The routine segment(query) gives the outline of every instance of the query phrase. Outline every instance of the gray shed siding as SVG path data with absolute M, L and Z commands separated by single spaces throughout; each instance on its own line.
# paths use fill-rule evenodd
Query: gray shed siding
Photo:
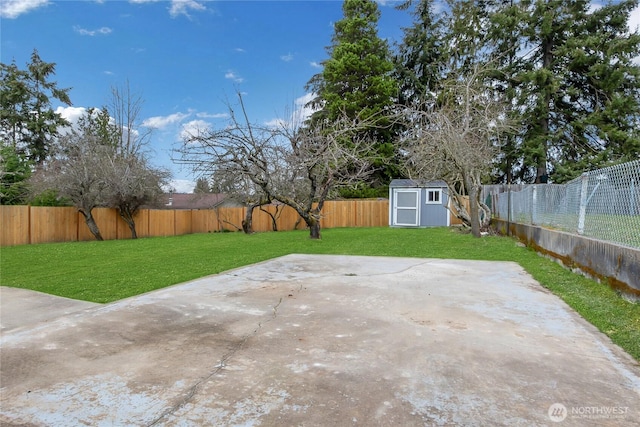
M 446 208 L 449 202 L 447 186 L 443 181 L 423 182 L 401 179 L 391 181 L 389 189 L 389 210 L 389 226 L 394 227 L 427 227 L 446 226 L 450 225 L 450 217 L 449 212 Z

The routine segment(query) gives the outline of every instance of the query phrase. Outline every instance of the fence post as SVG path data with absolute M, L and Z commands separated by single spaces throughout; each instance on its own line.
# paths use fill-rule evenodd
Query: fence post
M 581 186 L 580 199 L 579 212 L 578 227 L 577 231 L 581 236 L 584 232 L 587 202 L 588 178 L 588 173 L 583 173 L 581 177 Z
M 536 225 L 537 223 L 537 195 L 538 185 L 534 184 L 533 187 L 532 192 L 532 196 L 531 217 L 531 221 L 532 225 Z
M 511 185 L 509 182 L 507 193 L 508 193 L 507 198 L 507 236 L 511 236 L 510 229 L 512 215 L 511 212 Z
M 631 179 L 630 192 L 631 196 L 630 200 L 631 200 L 629 215 L 636 215 L 636 200 L 635 183 L 635 179 Z

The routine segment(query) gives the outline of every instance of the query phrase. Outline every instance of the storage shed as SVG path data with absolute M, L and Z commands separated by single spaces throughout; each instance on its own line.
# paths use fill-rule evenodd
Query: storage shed
M 451 225 L 450 213 L 447 208 L 449 201 L 447 184 L 443 181 L 420 181 L 408 179 L 396 179 L 391 181 L 389 188 L 389 226 L 394 227 L 426 227 L 447 226 Z

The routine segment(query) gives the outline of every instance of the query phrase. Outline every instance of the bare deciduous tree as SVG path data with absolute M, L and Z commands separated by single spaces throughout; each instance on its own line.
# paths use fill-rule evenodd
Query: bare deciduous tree
M 310 238 L 319 239 L 321 213 L 324 202 L 336 188 L 358 182 L 371 173 L 369 157 L 373 151 L 373 141 L 355 140 L 359 130 L 372 124 L 353 119 L 341 118 L 331 123 L 319 122 L 310 127 L 288 126 L 284 124 L 277 128 L 252 124 L 249 120 L 240 94 L 238 94 L 241 118 L 229 104 L 230 121 L 225 128 L 204 130 L 186 138 L 179 154 L 178 162 L 190 165 L 196 173 L 212 176 L 225 176 L 234 182 L 254 200 L 254 207 L 276 200 L 295 209 L 310 229 Z
M 120 216 L 128 225 L 133 239 L 137 239 L 137 234 L 134 217 L 142 206 L 159 199 L 163 192 L 162 185 L 166 184 L 170 175 L 168 171 L 150 166 L 145 158 L 140 154 L 130 157 L 126 157 L 111 151 L 111 157 L 105 157 L 101 163 L 101 174 L 105 179 L 104 199 L 107 206 L 116 207 Z
M 221 129 L 201 129 L 196 133 L 187 136 L 176 160 L 179 163 L 190 165 L 195 173 L 203 177 L 211 177 L 215 189 L 228 195 L 233 199 L 248 206 L 242 226 L 244 233 L 253 233 L 252 220 L 253 210 L 260 205 L 270 203 L 273 199 L 269 191 L 272 186 L 270 182 L 276 171 L 278 151 L 275 147 L 274 140 L 276 136 L 275 132 L 266 126 L 253 125 L 249 122 L 240 94 L 239 96 L 242 118 L 238 117 L 232 106 L 227 104 L 230 116 L 227 126 Z
M 119 153 L 125 156 L 134 156 L 141 154 L 148 142 L 151 135 L 151 129 L 142 126 L 141 118 L 141 114 L 143 103 L 143 98 L 137 93 L 132 92 L 130 86 L 128 79 L 125 83 L 120 86 L 111 86 L 111 92 L 110 101 L 107 108 L 115 126 L 118 148 Z
M 292 127 L 282 126 L 279 133 L 289 142 L 282 154 L 286 165 L 277 176 L 279 192 L 272 197 L 295 209 L 310 229 L 310 238 L 319 239 L 321 214 L 324 202 L 340 188 L 355 186 L 373 173 L 372 165 L 375 142 L 367 138 L 361 130 L 374 127 L 374 117 L 364 121 L 357 118 L 351 119 L 344 114 L 331 122 L 327 120 L 315 122 L 306 127 Z
M 130 228 L 133 238 L 137 238 L 135 227 L 134 216 L 141 206 L 151 202 L 161 194 L 161 186 L 169 177 L 168 173 L 160 169 L 152 167 L 144 156 L 141 143 L 133 134 L 133 128 L 129 128 L 132 138 L 123 137 L 122 128 L 110 115 L 106 108 L 101 110 L 91 109 L 80 119 L 77 129 L 73 129 L 59 138 L 59 143 L 50 161 L 46 162 L 37 172 L 32 182 L 36 193 L 49 189 L 56 189 L 58 194 L 71 200 L 84 217 L 88 227 L 97 240 L 103 240 L 98 226 L 93 218 L 92 211 L 95 207 L 104 206 L 117 208 L 119 214 Z
M 102 164 L 102 175 L 107 183 L 104 195 L 107 205 L 116 208 L 120 216 L 127 224 L 130 229 L 132 238 L 137 238 L 137 232 L 135 228 L 135 215 L 142 206 L 158 199 L 162 193 L 161 185 L 166 184 L 171 174 L 165 170 L 151 166 L 146 156 L 145 150 L 152 132 L 141 125 L 140 118 L 143 101 L 140 95 L 132 93 L 128 81 L 121 87 L 111 87 L 111 100 L 108 111 L 110 116 L 109 131 L 114 141 L 114 150 L 111 156 Z
M 39 168 L 31 181 L 33 190 L 37 194 L 49 189 L 55 189 L 59 195 L 69 199 L 83 216 L 90 231 L 97 240 L 104 240 L 92 214 L 93 209 L 104 204 L 104 191 L 108 184 L 99 171 L 103 168 L 102 163 L 113 154 L 113 146 L 105 143 L 99 132 L 97 124 L 104 118 L 105 110 L 100 111 L 90 110 L 87 115 L 80 119 L 77 129 L 73 129 L 59 138 L 59 142 L 53 151 L 50 159 Z
M 511 129 L 505 118 L 505 105 L 492 96 L 492 92 L 483 85 L 483 70 L 476 69 L 468 75 L 449 80 L 438 98 L 408 108 L 402 106 L 408 130 L 402 142 L 402 148 L 405 154 L 404 169 L 409 177 L 426 180 L 441 179 L 446 182 L 457 214 L 464 224 L 470 227 L 474 236 L 479 237 L 482 229 L 488 228 L 490 217 L 490 210 L 480 199 L 482 178 L 491 171 L 492 162 L 497 152 L 497 142 L 501 134 Z M 466 193 L 469 197 L 469 212 L 465 209 L 462 197 Z

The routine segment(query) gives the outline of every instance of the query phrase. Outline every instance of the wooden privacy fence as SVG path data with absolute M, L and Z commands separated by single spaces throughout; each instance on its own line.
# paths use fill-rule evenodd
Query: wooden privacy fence
M 73 207 L 0 206 L 0 246 L 4 246 L 58 242 L 95 240 L 85 223 L 83 216 Z M 167 236 L 240 230 L 247 209 L 240 207 L 222 207 L 208 210 L 166 210 L 146 209 L 139 211 L 135 218 L 138 237 Z M 354 227 L 370 227 L 389 226 L 389 201 L 385 199 L 371 200 L 326 201 L 323 208 L 321 223 L 321 228 Z M 264 211 L 256 208 L 253 215 L 253 231 L 273 231 L 272 218 L 266 211 L 277 217 L 277 229 L 281 231 L 305 228 L 306 224 L 301 219 L 295 210 L 287 206 L 263 206 Z M 127 239 L 131 237 L 129 228 L 119 216 L 116 210 L 111 208 L 95 208 L 93 214 L 104 240 Z M 451 224 L 461 224 L 452 214 Z
M 95 240 L 89 231 L 82 215 L 73 207 L 0 206 L 0 246 L 58 242 Z M 167 236 L 174 236 L 195 233 L 217 232 L 226 230 L 239 231 L 246 212 L 244 207 L 223 207 L 209 210 L 168 210 L 144 209 L 138 212 L 135 218 L 138 237 Z M 321 228 L 388 226 L 388 200 L 349 200 L 347 201 L 325 201 L 321 223 Z M 263 207 L 264 211 L 256 208 L 253 215 L 253 230 L 258 231 L 273 231 L 272 219 L 265 211 L 270 212 L 277 220 L 277 229 L 282 231 L 305 228 L 305 224 L 294 209 L 287 206 L 270 206 Z M 129 228 L 119 216 L 116 210 L 111 208 L 95 208 L 93 214 L 104 240 L 127 239 L 131 237 Z

